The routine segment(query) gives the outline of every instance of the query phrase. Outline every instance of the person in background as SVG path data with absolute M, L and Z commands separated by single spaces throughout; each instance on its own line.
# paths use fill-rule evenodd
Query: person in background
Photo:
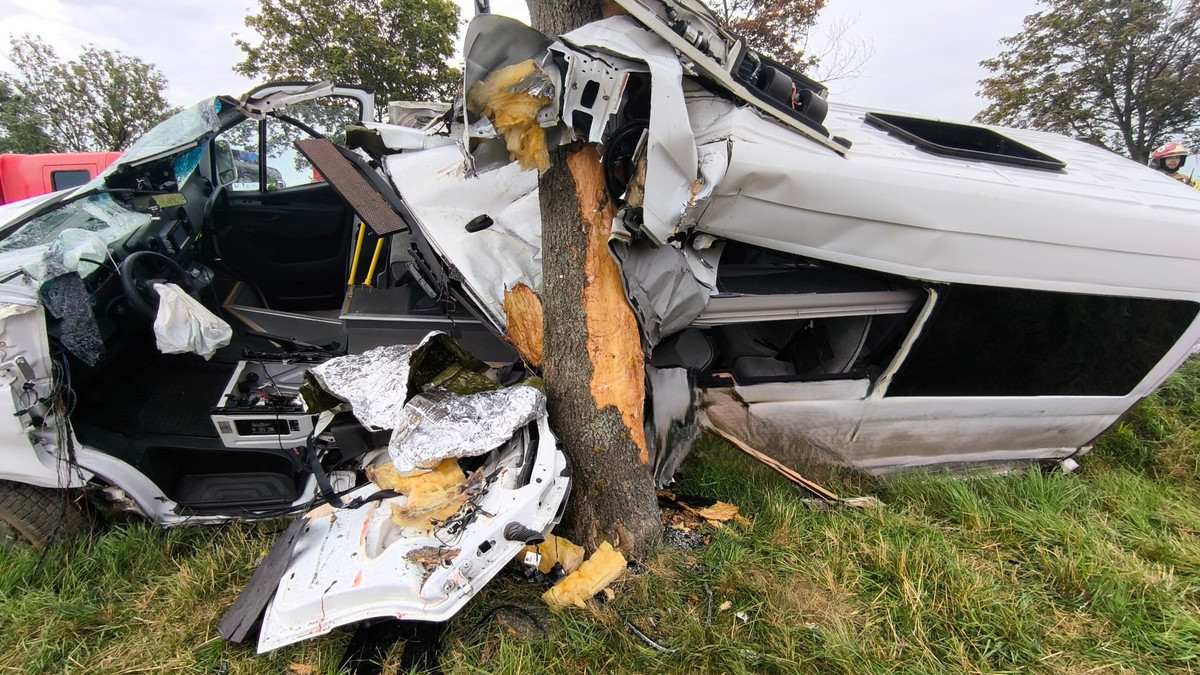
M 1182 172 L 1181 170 L 1185 163 L 1190 152 L 1186 147 L 1179 143 L 1169 142 L 1154 150 L 1150 155 L 1149 166 L 1193 188 L 1200 189 L 1200 183 Z

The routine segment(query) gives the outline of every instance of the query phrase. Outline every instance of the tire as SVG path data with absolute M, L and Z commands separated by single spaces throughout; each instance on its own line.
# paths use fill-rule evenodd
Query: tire
M 0 547 L 40 546 L 52 540 L 61 541 L 72 539 L 91 531 L 91 518 L 74 504 L 72 493 L 66 490 L 43 488 L 20 483 L 0 481 Z

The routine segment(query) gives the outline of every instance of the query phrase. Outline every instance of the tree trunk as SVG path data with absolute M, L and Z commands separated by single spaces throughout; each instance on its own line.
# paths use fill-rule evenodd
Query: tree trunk
M 591 22 L 602 18 L 602 0 L 526 0 L 530 11 L 531 26 L 552 38 Z
M 551 419 L 572 463 L 575 480 L 565 524 L 569 536 L 592 551 L 604 539 L 632 555 L 641 556 L 661 535 L 661 523 L 648 464 L 642 414 L 644 407 L 644 365 L 636 322 L 626 300 L 616 266 L 606 246 L 614 210 L 605 192 L 599 158 L 593 144 L 554 150 L 550 169 L 541 178 L 539 188 L 543 224 L 544 332 L 543 372 L 545 376 Z
M 633 557 L 641 556 L 661 537 L 661 524 L 647 453 L 643 419 L 645 368 L 636 321 L 625 297 L 616 264 L 606 246 L 615 209 L 608 199 L 595 145 L 577 144 L 552 151 L 550 168 L 539 179 L 544 281 L 542 359 L 551 421 L 573 466 L 574 484 L 564 523 L 566 534 L 592 552 L 605 539 Z M 533 26 L 551 37 L 603 17 L 601 0 L 528 0 Z

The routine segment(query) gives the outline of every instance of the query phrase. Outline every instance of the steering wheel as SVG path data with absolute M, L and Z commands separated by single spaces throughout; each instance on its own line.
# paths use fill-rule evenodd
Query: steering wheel
M 201 228 L 207 228 L 212 225 L 211 221 L 217 205 L 226 188 L 226 186 L 219 183 L 212 186 L 212 190 L 207 197 L 202 213 Z
M 195 281 L 183 268 L 170 258 L 152 251 L 138 251 L 125 258 L 120 265 L 120 276 L 124 295 L 132 307 L 140 313 L 152 319 L 156 318 L 159 301 L 158 293 L 153 288 L 156 283 L 174 282 L 190 295 L 195 293 Z

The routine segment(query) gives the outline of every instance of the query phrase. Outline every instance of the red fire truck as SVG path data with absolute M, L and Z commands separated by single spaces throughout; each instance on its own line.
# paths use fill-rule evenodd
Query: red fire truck
M 115 152 L 94 152 L 90 153 L 19 154 L 0 154 L 0 204 L 77 186 L 87 183 L 117 159 L 121 153 Z

